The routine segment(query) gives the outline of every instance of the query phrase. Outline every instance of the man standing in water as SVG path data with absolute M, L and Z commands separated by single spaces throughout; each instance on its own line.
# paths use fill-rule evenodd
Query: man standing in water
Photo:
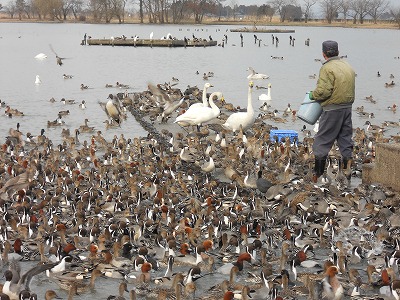
M 319 130 L 314 139 L 313 150 L 315 158 L 313 181 L 317 182 L 318 178 L 324 173 L 327 156 L 336 139 L 342 158 L 344 174 L 350 179 L 351 173 L 350 167 L 351 163 L 353 148 L 352 134 L 353 130 L 352 123 L 352 107 L 355 97 L 355 72 L 349 63 L 339 57 L 338 42 L 329 40 L 322 43 L 322 53 L 325 60 L 320 70 L 316 88 L 309 93 L 309 99 L 320 102 L 323 109 L 319 122 Z

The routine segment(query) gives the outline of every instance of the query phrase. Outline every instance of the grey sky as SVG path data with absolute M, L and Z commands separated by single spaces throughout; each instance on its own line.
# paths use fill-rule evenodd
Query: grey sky
M 235 3 L 239 5 L 261 5 L 266 4 L 270 1 L 264 0 L 226 0 L 224 3 L 224 5 L 232 5 L 232 3 Z M 395 7 L 396 7 L 400 6 L 400 1 L 398 0 L 387 0 Z M 297 1 L 301 6 L 302 1 L 303 0 L 297 0 Z M 317 3 L 316 5 L 318 5 Z

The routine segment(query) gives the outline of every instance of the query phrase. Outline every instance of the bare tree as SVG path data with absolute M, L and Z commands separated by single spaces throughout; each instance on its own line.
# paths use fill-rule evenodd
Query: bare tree
M 89 9 L 93 16 L 94 20 L 99 21 L 103 20 L 107 23 L 110 23 L 115 14 L 113 10 L 112 4 L 110 0 L 90 0 L 89 3 Z
M 293 3 L 293 1 L 289 0 L 270 0 L 269 2 L 272 7 L 274 8 L 275 12 L 279 14 L 280 18 L 280 22 L 284 22 L 285 21 L 287 12 L 288 12 L 286 8 L 287 6 Z
M 304 17 L 305 23 L 307 23 L 309 18 L 310 18 L 311 14 L 311 10 L 312 6 L 314 6 L 317 2 L 317 0 L 304 0 Z
M 347 23 L 347 18 L 349 15 L 350 6 L 348 0 L 341 0 L 340 3 L 341 13 L 342 11 L 344 22 Z
M 321 2 L 320 1 L 321 8 L 323 12 L 328 23 L 331 24 L 334 19 L 337 18 L 338 12 L 340 5 L 340 1 L 338 0 L 320 0 Z
M 75 19 L 78 19 L 78 14 L 81 14 L 82 16 L 83 0 L 69 0 L 71 3 L 71 11 Z
M 386 12 L 389 5 L 389 2 L 386 0 L 371 0 L 368 11 L 368 13 L 372 18 L 374 22 L 374 24 L 376 24 L 378 19 L 379 18 Z
M 26 5 L 25 0 L 16 0 L 15 3 L 16 12 L 18 15 L 19 20 L 22 20 L 22 16 L 26 9 Z
M 304 0 L 304 22 L 307 23 L 309 18 L 310 18 L 312 13 L 311 9 L 317 2 L 317 0 Z
M 217 3 L 213 0 L 193 0 L 188 2 L 187 8 L 191 11 L 194 16 L 194 21 L 199 24 L 202 23 L 203 18 L 206 13 L 216 13 L 217 9 Z
M 350 3 L 350 7 L 352 10 L 356 12 L 360 24 L 363 24 L 364 22 L 365 17 L 368 15 L 368 12 L 371 0 L 352 0 L 348 3 Z
M 223 5 L 221 4 L 227 0 L 216 0 L 216 2 L 218 6 L 218 20 L 219 22 L 221 20 L 222 12 Z
M 186 6 L 188 2 L 188 0 L 173 0 L 173 2 L 171 5 L 171 11 L 172 19 L 172 23 L 176 24 L 180 22 L 183 19 Z
M 261 6 L 260 6 L 258 10 L 258 15 L 262 16 L 266 16 L 269 20 L 270 23 L 271 21 L 275 11 L 274 10 L 270 5 L 265 5 L 265 4 Z
M 236 19 L 236 13 L 238 6 L 237 2 L 238 1 L 234 0 L 229 1 L 232 3 L 230 5 L 233 9 L 233 19 Z
M 125 9 L 126 4 L 126 0 L 110 0 L 110 5 L 112 13 L 118 18 L 118 22 L 120 23 L 124 23 Z
M 390 13 L 393 18 L 398 25 L 398 26 L 400 30 L 400 7 L 396 7 L 398 8 L 392 8 L 390 9 Z
M 5 12 L 10 15 L 10 18 L 13 19 L 15 14 L 16 14 L 16 7 L 15 3 L 11 2 L 5 7 Z

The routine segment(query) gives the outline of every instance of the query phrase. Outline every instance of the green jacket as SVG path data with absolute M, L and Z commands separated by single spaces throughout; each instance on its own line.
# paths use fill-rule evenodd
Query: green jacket
M 320 103 L 324 110 L 337 109 L 343 107 L 350 107 L 354 101 L 355 97 L 355 73 L 354 71 L 348 62 L 336 56 L 326 60 L 320 70 L 316 88 L 312 93 L 312 99 L 320 102 Z

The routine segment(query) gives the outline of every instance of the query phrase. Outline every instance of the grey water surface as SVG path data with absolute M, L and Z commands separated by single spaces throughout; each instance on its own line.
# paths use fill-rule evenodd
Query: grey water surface
M 400 30 L 314 27 L 286 27 L 282 29 L 295 29 L 295 33 L 276 34 L 279 39 L 279 46 L 273 45 L 270 33 L 257 33 L 260 43 L 254 43 L 253 33 L 244 33 L 244 47 L 240 46 L 240 35 L 229 31 L 237 26 L 173 25 L 119 25 L 0 23 L 0 99 L 12 107 L 24 112 L 26 116 L 9 118 L 1 107 L 0 122 L 1 126 L 0 141 L 4 141 L 9 129 L 20 123 L 20 130 L 37 135 L 43 127 L 45 134 L 57 144 L 61 141 L 61 128 L 47 128 L 47 121 L 55 121 L 60 110 L 70 110 L 71 114 L 64 118 L 66 128 L 73 130 L 83 123 L 85 118 L 89 118 L 89 125 L 101 130 L 107 140 L 122 133 L 128 138 L 147 135 L 131 115 L 120 128 L 106 130 L 103 122 L 107 118 L 97 101 L 105 101 L 109 93 L 125 92 L 122 88 L 105 88 L 106 84 L 114 84 L 118 82 L 129 85 L 128 93 L 145 91 L 149 82 L 156 83 L 171 82 L 172 77 L 180 79 L 177 86 L 183 90 L 189 85 L 204 86 L 203 73 L 213 72 L 215 76 L 208 79 L 215 86 L 209 91 L 222 91 L 227 101 L 237 106 L 247 107 L 247 67 L 253 67 L 256 71 L 271 76 L 268 80 L 254 82 L 259 86 L 272 85 L 272 109 L 278 109 L 280 115 L 290 102 L 293 109 L 298 109 L 306 92 L 315 88 L 316 79 L 310 79 L 309 75 L 317 74 L 322 63 L 315 59 L 322 59 L 321 44 L 324 40 L 331 39 L 339 41 L 340 55 L 345 55 L 357 74 L 355 108 L 364 105 L 365 111 L 375 113 L 371 123 L 380 125 L 384 121 L 398 121 L 400 112 L 394 113 L 388 107 L 399 103 L 400 91 L 398 81 L 400 73 Z M 79 45 L 85 33 L 94 38 L 107 38 L 124 35 L 128 37 L 136 35 L 147 39 L 152 31 L 155 39 L 170 34 L 179 39 L 194 36 L 207 39 L 211 37 L 221 43 L 225 33 L 229 39 L 224 46 L 189 48 L 165 48 L 86 46 Z M 100 278 L 94 293 L 79 296 L 80 299 L 106 299 L 109 294 L 117 294 L 117 280 Z M 43 276 L 31 283 L 41 300 L 46 289 L 53 288 L 63 297 L 68 296 Z M 278 128 L 300 130 L 305 123 L 289 118 L 286 123 L 275 124 Z M 256 108 L 261 104 L 257 97 L 267 90 L 254 88 L 253 103 Z M 355 113 L 353 118 L 355 127 L 363 127 L 366 120 Z M 50 47 L 61 57 L 65 58 L 62 66 L 56 65 L 56 58 Z M 59 100 L 63 98 L 76 100 L 76 105 L 64 105 Z M 33 57 L 42 52 L 49 57 L 44 60 L 37 60 Z M 84 99 L 88 108 L 82 111 L 77 105 Z M 385 83 L 393 80 L 397 84 L 387 89 Z M 375 105 L 364 98 L 371 95 L 376 101 Z M 295 46 L 289 44 L 289 35 L 295 38 Z M 391 128 L 389 134 L 397 134 L 399 128 Z M 35 84 L 36 75 L 40 76 L 42 84 Z M 63 74 L 73 75 L 73 79 L 64 79 Z M 82 134 L 81 140 L 90 138 L 90 134 Z M 88 85 L 89 89 L 81 90 L 80 84 Z M 206 281 L 213 282 L 219 279 L 215 276 Z M 306 38 L 310 38 L 310 46 L 305 45 Z M 53 97 L 57 100 L 54 104 L 48 100 Z M 284 59 L 271 59 L 273 55 Z M 389 78 L 390 74 L 395 75 L 394 79 Z M 379 70 L 381 77 L 376 76 Z
M 306 92 L 315 88 L 316 79 L 309 79 L 310 75 L 317 74 L 321 65 L 321 43 L 328 38 L 339 41 L 340 55 L 345 55 L 357 73 L 356 93 L 357 97 L 354 108 L 363 105 L 366 112 L 373 112 L 375 116 L 371 123 L 380 125 L 385 119 L 398 121 L 399 116 L 386 108 L 399 102 L 399 86 L 386 88 L 385 83 L 400 77 L 400 59 L 396 59 L 400 54 L 400 31 L 381 29 L 360 29 L 316 27 L 283 27 L 283 29 L 295 29 L 295 33 L 274 34 L 279 38 L 278 46 L 272 44 L 271 33 L 256 33 L 261 42 L 254 43 L 253 33 L 243 33 L 244 46 L 240 47 L 239 33 L 229 31 L 237 26 L 171 25 L 122 25 L 1 23 L 0 28 L 0 99 L 12 107 L 24 112 L 26 116 L 9 118 L 2 114 L 0 118 L 1 126 L 0 140 L 7 136 L 8 129 L 20 122 L 22 132 L 30 132 L 35 135 L 40 133 L 41 128 L 45 128 L 45 134 L 56 142 L 60 140 L 60 128 L 46 128 L 48 122 L 56 119 L 58 111 L 68 109 L 72 113 L 63 119 L 72 132 L 88 117 L 90 126 L 94 126 L 108 138 L 124 133 L 130 136 L 142 136 L 146 134 L 132 117 L 119 128 L 106 131 L 104 121 L 106 117 L 97 102 L 106 100 L 109 93 L 125 92 L 122 88 L 106 88 L 104 85 L 118 82 L 129 85 L 129 92 L 140 92 L 147 89 L 148 82 L 157 83 L 171 82 L 172 77 L 180 79 L 177 86 L 183 90 L 189 85 L 202 88 L 205 82 L 201 74 L 211 72 L 216 74 L 208 80 L 215 86 L 209 91 L 222 91 L 227 101 L 237 106 L 246 107 L 247 99 L 247 67 L 253 67 L 256 71 L 271 76 L 268 80 L 256 81 L 255 85 L 266 87 L 271 82 L 272 109 L 284 110 L 289 102 L 293 109 L 298 109 Z M 210 36 L 219 42 L 227 35 L 228 40 L 224 47 L 166 48 L 91 46 L 80 46 L 81 41 L 85 33 L 93 38 L 107 38 L 125 35 L 129 37 L 136 35 L 147 39 L 152 31 L 157 39 L 170 33 L 178 39 L 195 36 L 206 39 Z M 305 123 L 298 120 L 277 124 L 280 129 L 300 129 Z M 62 105 L 60 98 L 73 99 L 78 103 L 85 99 L 87 110 L 80 110 L 77 105 Z M 258 96 L 267 90 L 254 88 L 253 105 L 259 106 Z M 362 127 L 366 120 L 355 114 L 354 125 Z M 63 66 L 58 66 L 52 49 L 61 57 L 65 58 Z M 42 52 L 49 57 L 44 60 L 37 60 L 33 57 Z M 367 101 L 365 97 L 372 95 L 377 104 Z M 36 74 L 40 76 L 42 83 L 35 85 Z M 290 34 L 295 40 L 294 47 L 289 44 Z M 63 74 L 73 75 L 73 79 L 63 79 Z M 88 85 L 89 89 L 81 90 L 80 84 Z M 305 45 L 306 38 L 310 38 L 310 46 Z M 48 102 L 51 97 L 56 99 L 55 103 Z M 283 59 L 271 59 L 272 55 Z M 395 75 L 394 79 L 389 78 L 390 74 Z M 83 133 L 81 140 L 87 138 Z M 381 77 L 376 76 L 379 70 Z

